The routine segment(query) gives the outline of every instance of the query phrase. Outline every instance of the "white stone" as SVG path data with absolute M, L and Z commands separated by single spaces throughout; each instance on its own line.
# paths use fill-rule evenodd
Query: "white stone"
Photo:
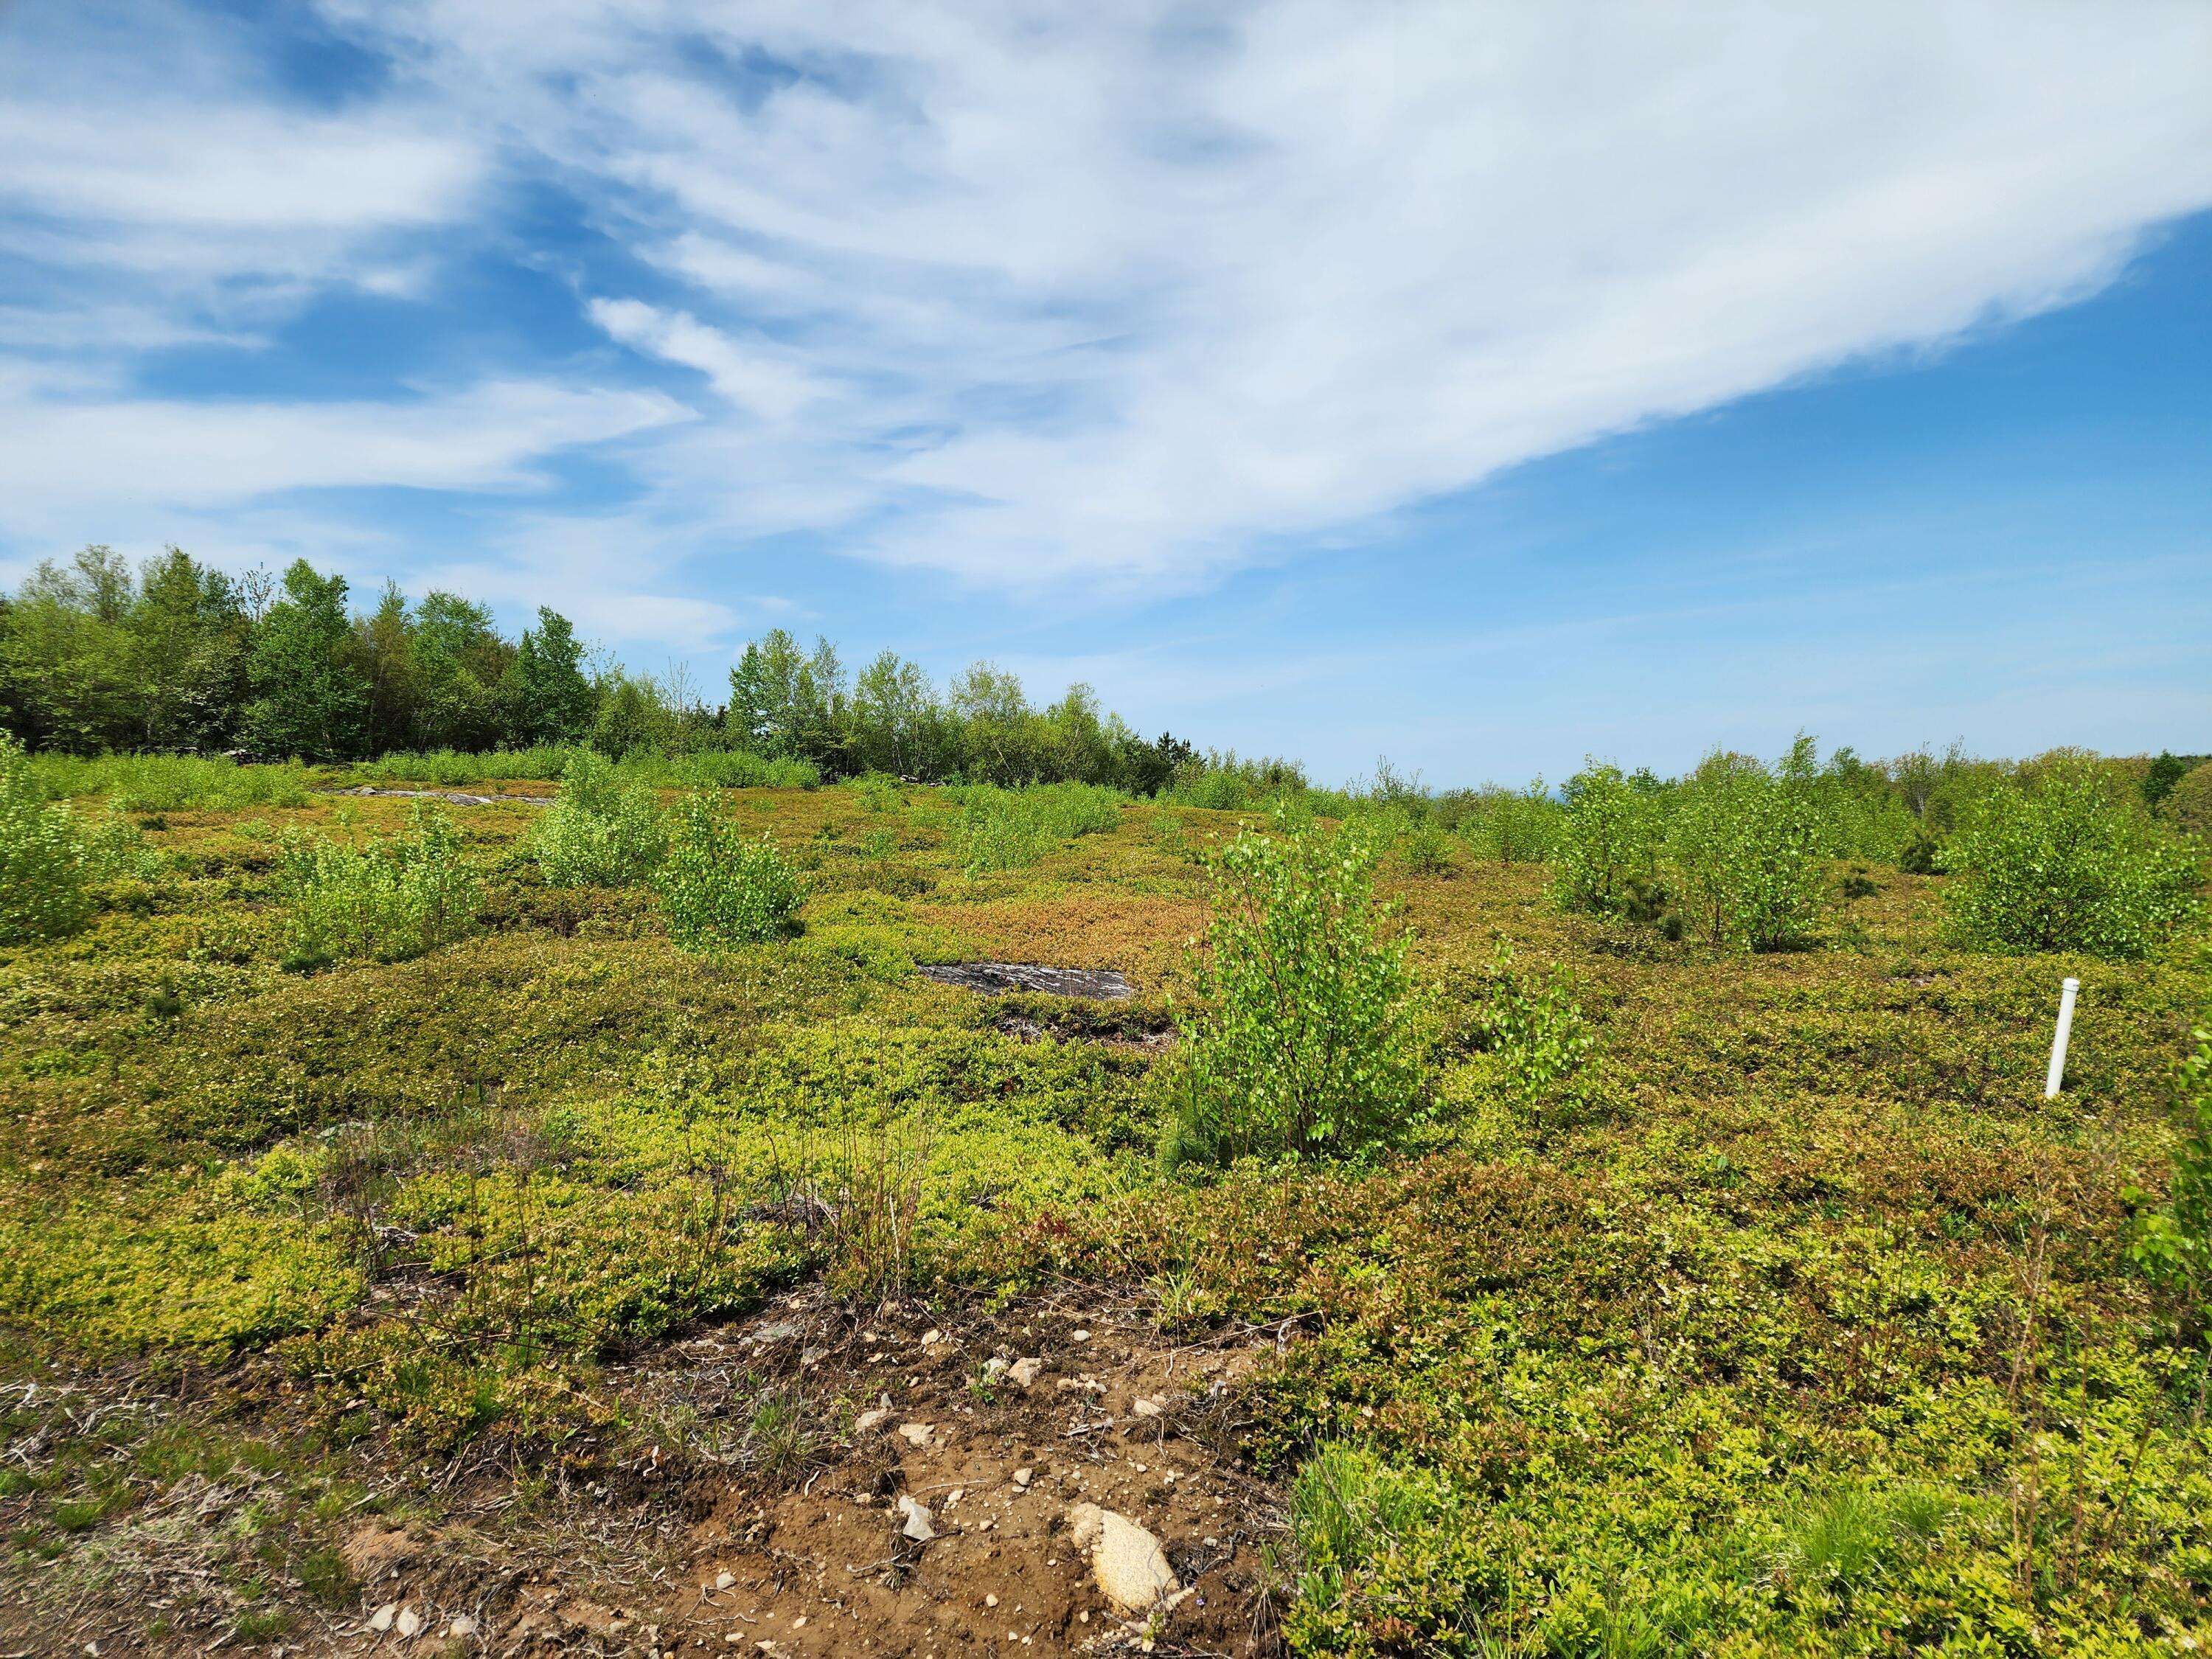
M 918 1421 L 901 1423 L 896 1432 L 911 1445 L 918 1449 L 927 1445 L 932 1436 L 932 1425 Z
M 1034 1477 L 1034 1471 L 1030 1467 L 1023 1467 L 1013 1472 L 1012 1478 L 1014 1483 L 1018 1487 L 1027 1489 Z
M 398 1634 L 403 1638 L 413 1638 L 422 1627 L 422 1619 L 410 1606 L 400 1609 L 396 1618 L 394 1627 Z
M 714 1587 L 717 1591 L 726 1591 L 734 1586 L 736 1580 L 734 1573 L 726 1570 L 718 1573 L 714 1581 Z
M 1024 1390 L 1030 1389 L 1037 1380 L 1043 1369 L 1043 1360 L 1036 1357 L 1026 1357 L 1014 1362 L 1007 1370 L 1007 1377 Z
M 372 1614 L 368 1621 L 371 1629 L 380 1633 L 386 1632 L 392 1628 L 399 1609 L 397 1603 L 386 1603 L 377 1608 Z
M 1133 1404 L 1133 1410 L 1135 1415 L 1143 1418 L 1159 1417 L 1164 1408 L 1158 1401 L 1147 1398 L 1138 1398 Z
M 909 1496 L 902 1493 L 897 1501 L 896 1509 L 904 1518 L 901 1531 L 905 1537 L 916 1542 L 927 1542 L 938 1536 L 929 1510 Z
M 447 1632 L 448 1638 L 465 1639 L 477 1634 L 477 1626 L 475 1620 L 468 1615 L 459 1615 L 451 1621 Z
M 1181 1587 L 1158 1540 L 1149 1530 L 1121 1514 L 1085 1503 L 1073 1507 L 1068 1513 L 1071 1539 L 1077 1548 L 1090 1556 L 1094 1579 L 1103 1595 L 1125 1617 L 1146 1613 Z

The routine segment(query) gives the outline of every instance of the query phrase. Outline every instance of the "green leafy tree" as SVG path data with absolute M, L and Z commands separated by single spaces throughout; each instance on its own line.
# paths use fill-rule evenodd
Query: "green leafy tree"
M 1663 835 L 1663 816 L 1657 792 L 1626 776 L 1618 766 L 1589 763 L 1564 787 L 1565 808 L 1553 860 L 1554 897 L 1566 908 L 1603 914 L 1619 912 L 1627 902 L 1632 881 L 1650 879 L 1656 867 Z
M 508 737 L 515 744 L 579 742 L 588 737 L 596 713 L 596 696 L 583 666 L 583 649 L 566 617 L 542 606 L 538 611 L 538 627 L 521 635 L 503 688 L 508 712 Z
M 131 747 L 141 740 L 143 696 L 134 669 L 128 624 L 135 597 L 129 566 L 106 546 L 88 546 L 67 566 L 42 561 L 14 597 L 0 641 L 0 678 L 8 682 L 16 732 L 32 747 L 89 752 Z
M 2117 959 L 2153 955 L 2201 913 L 2201 869 L 2192 852 L 2149 817 L 2136 793 L 2118 785 L 2108 771 L 2077 757 L 2048 760 L 2019 782 L 1987 794 L 1942 851 L 1943 866 L 1955 876 L 1947 895 L 1949 928 L 1959 943 L 2005 953 L 2076 951 Z
M 488 750 L 506 735 L 500 703 L 501 690 L 516 655 L 515 648 L 497 635 L 489 608 L 443 591 L 431 591 L 416 605 L 411 632 L 415 721 L 410 741 L 421 749 Z
M 1425 1084 L 1405 939 L 1382 936 L 1371 887 L 1378 849 L 1370 830 L 1357 821 L 1332 834 L 1278 811 L 1273 835 L 1244 831 L 1218 859 L 1214 915 L 1197 974 L 1197 1001 L 1179 1017 L 1185 1040 L 1177 1114 L 1164 1150 L 1170 1160 L 1226 1163 L 1246 1154 L 1328 1155 L 1359 1148 L 1402 1125 L 1423 1107 Z
M 1752 757 L 1717 752 L 1707 758 L 1676 794 L 1668 827 L 1668 848 L 1685 915 L 1711 944 L 1765 951 L 1804 943 L 1814 936 L 1827 898 L 1824 847 L 1828 838 L 1808 749 L 1802 744 L 1773 771 Z
M 346 611 L 347 583 L 340 575 L 321 576 L 302 558 L 288 568 L 283 581 L 283 597 L 270 607 L 252 645 L 250 677 L 254 696 L 246 711 L 246 731 L 249 744 L 264 754 L 319 760 L 347 758 L 362 752 L 370 694 L 368 677 L 350 647 L 352 632 Z

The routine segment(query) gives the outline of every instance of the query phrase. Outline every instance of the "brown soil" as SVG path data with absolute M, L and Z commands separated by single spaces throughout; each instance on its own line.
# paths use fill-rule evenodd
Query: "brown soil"
M 692 1453 L 656 1446 L 557 1522 L 491 1540 L 459 1516 L 495 1509 L 502 1499 L 484 1482 L 445 1527 L 362 1522 L 344 1551 L 365 1588 L 359 1609 L 292 1652 L 830 1656 L 1243 1655 L 1273 1650 L 1261 1550 L 1282 1528 L 1272 1492 L 1239 1468 L 1236 1385 L 1288 1337 L 1272 1327 L 1179 1346 L 1142 1317 L 1131 1298 L 1073 1288 L 990 1317 L 899 1306 L 860 1323 L 810 1286 L 751 1319 L 674 1344 L 633 1366 L 623 1390 L 637 1420 L 726 1425 L 720 1443 L 736 1448 L 763 1389 L 799 1403 L 807 1443 L 782 1470 L 764 1469 L 750 1452 L 716 1465 L 711 1425 L 690 1435 Z M 1116 1613 L 1068 1536 L 1068 1510 L 1087 1502 L 1119 1512 L 1157 1535 L 1185 1593 L 1146 1618 Z M 1027 1389 L 986 1364 L 1029 1357 L 1043 1363 Z M 933 1538 L 908 1539 L 902 1498 L 926 1506 Z M 403 1608 L 420 1620 L 411 1640 L 393 1628 Z M 869 1427 L 862 1415 L 888 1398 L 889 1416 Z M 609 1547 L 615 1526 L 635 1528 L 629 1544 Z M 447 1638 L 456 1616 L 472 1621 L 460 1641 Z

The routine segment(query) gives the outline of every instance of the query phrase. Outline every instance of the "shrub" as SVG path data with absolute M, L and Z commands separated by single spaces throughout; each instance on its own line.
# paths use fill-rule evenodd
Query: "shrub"
M 698 949 L 763 940 L 782 931 L 799 909 L 804 896 L 797 875 L 768 836 L 750 840 L 702 793 L 693 793 L 680 804 L 665 859 L 653 878 L 677 941 L 688 948 Z
M 1559 836 L 1564 810 L 1539 777 L 1522 792 L 1488 787 L 1461 799 L 1457 829 L 1480 853 L 1503 864 L 1545 861 L 1551 857 Z
M 92 909 L 93 854 L 68 807 L 47 803 L 30 776 L 24 752 L 11 737 L 0 732 L 0 942 L 67 935 L 82 927 Z
M 1227 1162 L 1249 1153 L 1328 1153 L 1353 1149 L 1382 1136 L 1416 1108 L 1423 1088 L 1404 939 L 1379 939 L 1371 892 L 1376 850 L 1370 830 L 1356 822 L 1331 835 L 1311 824 L 1296 827 L 1279 811 L 1275 835 L 1243 832 L 1217 860 L 1215 914 L 1197 973 L 1198 1004 L 1181 1018 L 1186 1041 L 1177 1113 L 1166 1145 L 1169 1162 Z
M 568 761 L 560 796 L 533 830 L 530 842 L 546 881 L 555 886 L 621 886 L 643 879 L 657 867 L 666 852 L 667 836 L 650 787 L 618 781 L 613 764 L 592 750 L 580 750 Z
M 2111 958 L 2139 958 L 2152 954 L 2200 912 L 2201 872 L 2193 854 L 2152 821 L 2136 798 L 2087 764 L 2059 762 L 2040 768 L 2033 778 L 1986 794 L 1943 851 L 1943 866 L 1957 877 L 1947 896 L 1949 928 L 1957 941 L 1972 947 L 2007 953 L 2075 950 Z
M 2212 1302 L 2212 1029 L 2198 1028 L 2192 1032 L 2194 1048 L 2179 1067 L 2175 1098 L 2182 1138 L 2175 1151 L 2165 1203 L 2138 1214 L 2130 1257 L 2153 1282 L 2169 1292 L 2193 1319 L 2201 1322 Z M 2150 1195 L 2140 1189 L 2129 1190 L 2129 1201 L 2141 1205 Z
M 1712 944 L 1765 951 L 1808 941 L 1819 922 L 1826 894 L 1821 815 L 1803 775 L 1788 763 L 1774 771 L 1750 757 L 1716 752 L 1702 763 L 1678 794 L 1669 830 L 1668 851 L 1680 885 L 1680 902 L 1688 920 Z
M 1555 1096 L 1578 1098 L 1584 1073 L 1595 1048 L 1595 1040 L 1577 998 L 1575 975 L 1562 964 L 1555 963 L 1540 980 L 1516 967 L 1511 943 L 1501 939 L 1486 972 L 1472 1030 L 1477 1046 L 1498 1057 L 1510 1089 L 1524 1102 L 1539 1102 Z
M 2212 842 L 2212 762 L 2206 762 L 2184 775 L 2169 793 L 2164 805 L 2166 812 L 2185 834 Z
M 372 839 L 358 848 L 319 835 L 294 835 L 285 842 L 279 880 L 286 914 L 289 965 L 301 968 L 355 957 L 395 962 L 418 956 L 465 933 L 473 925 L 478 885 L 461 854 L 461 834 L 449 816 L 416 807 L 404 834 Z
M 1652 874 L 1660 848 L 1662 823 L 1660 805 L 1653 792 L 1638 787 L 1613 765 L 1592 765 L 1570 780 L 1565 790 L 1565 805 L 1553 854 L 1555 897 L 1565 908 L 1601 914 L 1616 913 L 1624 902 L 1630 878 Z
M 1431 818 L 1422 817 L 1407 822 L 1397 833 L 1395 851 L 1407 871 L 1413 874 L 1431 877 L 1448 874 L 1453 867 L 1450 850 L 1452 837 Z

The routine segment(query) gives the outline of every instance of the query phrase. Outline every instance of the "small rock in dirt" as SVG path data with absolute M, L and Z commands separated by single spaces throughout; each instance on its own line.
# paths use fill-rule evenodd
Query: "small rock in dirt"
M 1032 1468 L 1025 1466 L 1014 1471 L 1012 1476 L 1013 1482 L 1018 1487 L 1027 1489 L 1035 1475 Z
M 752 1340 L 757 1343 L 763 1346 L 787 1340 L 799 1334 L 800 1328 L 797 1322 L 790 1321 L 780 1321 L 763 1328 L 752 1334 Z
M 394 1627 L 398 1634 L 403 1638 L 412 1638 L 422 1627 L 422 1619 L 410 1606 L 401 1608 L 396 1617 Z
M 1070 1340 L 1078 1343 L 1088 1342 L 1091 1339 L 1091 1334 L 1087 1328 L 1079 1328 L 1071 1332 Z
M 1157 1538 L 1147 1529 L 1121 1514 L 1085 1503 L 1073 1507 L 1068 1513 L 1071 1539 L 1077 1547 L 1090 1556 L 1095 1582 L 1103 1595 L 1125 1617 L 1147 1612 L 1181 1587 Z
M 902 1494 L 897 1501 L 897 1510 L 904 1518 L 901 1531 L 903 1536 L 916 1542 L 928 1542 L 938 1535 L 929 1510 L 909 1496 Z
M 878 1405 L 859 1414 L 854 1422 L 855 1433 L 865 1434 L 878 1431 L 890 1422 L 895 1414 L 890 1407 L 888 1395 L 884 1395 Z
M 982 1371 L 986 1382 L 994 1382 L 1008 1372 L 1009 1363 L 1001 1357 L 994 1356 L 984 1362 Z
M 475 1620 L 466 1615 L 460 1615 L 452 1620 L 446 1633 L 449 1638 L 464 1639 L 474 1636 L 477 1632 L 477 1628 Z
M 916 1421 L 900 1424 L 897 1433 L 912 1446 L 917 1449 L 927 1446 L 932 1436 L 932 1427 L 927 1424 Z
M 920 1340 L 920 1345 L 925 1348 L 931 1347 L 945 1340 L 940 1329 L 933 1328 L 924 1334 Z
M 1132 1409 L 1134 1415 L 1143 1418 L 1157 1417 L 1162 1414 L 1163 1406 L 1155 1400 L 1139 1397 L 1133 1401 Z
M 1007 1368 L 1006 1376 L 1018 1386 L 1026 1390 L 1033 1386 L 1043 1370 L 1043 1360 L 1036 1357 L 1027 1357 L 1018 1360 Z
M 380 1607 L 372 1613 L 368 1621 L 371 1629 L 380 1633 L 391 1630 L 399 1610 L 397 1603 L 387 1603 Z
M 994 1608 L 998 1605 L 999 1598 L 994 1594 L 987 1594 L 985 1600 L 985 1607 Z
M 726 1591 L 733 1587 L 736 1582 L 735 1574 L 726 1570 L 717 1574 L 714 1582 L 714 1589 L 718 1591 Z

